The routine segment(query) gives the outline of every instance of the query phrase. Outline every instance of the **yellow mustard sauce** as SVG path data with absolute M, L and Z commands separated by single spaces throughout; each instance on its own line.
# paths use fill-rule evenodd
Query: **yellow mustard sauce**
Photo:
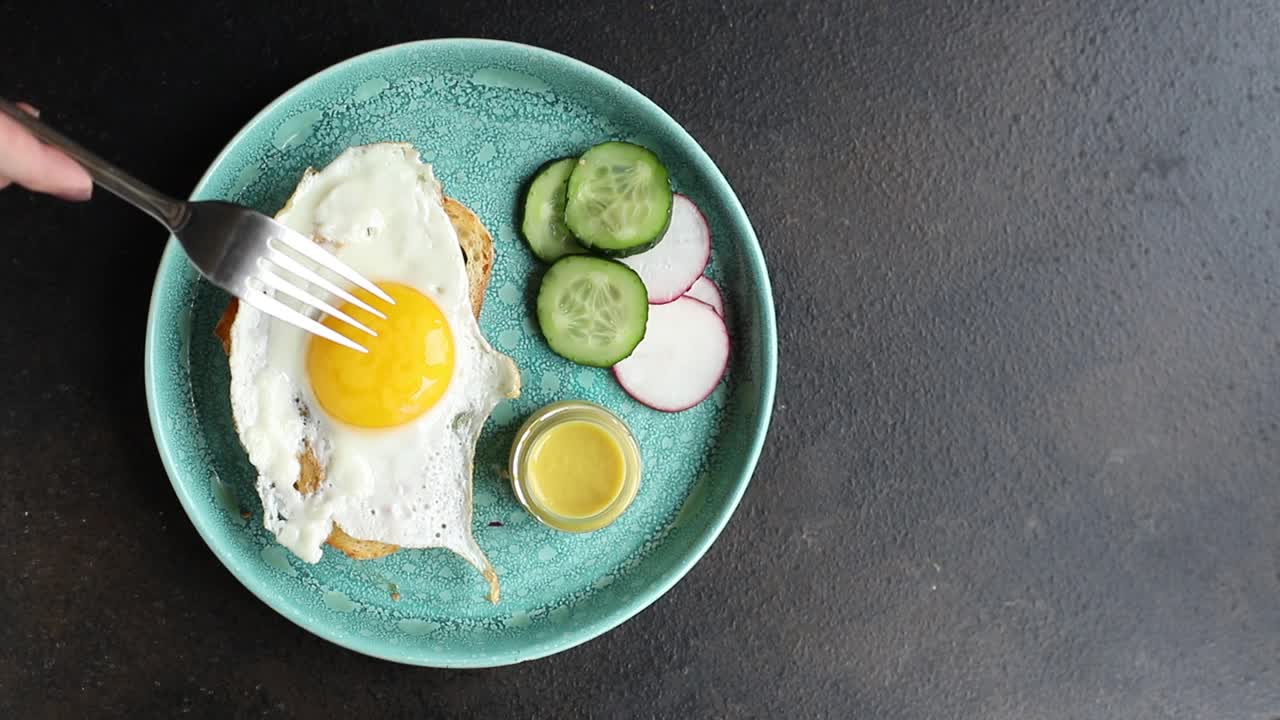
M 527 487 L 537 504 L 562 517 L 577 519 L 595 516 L 608 508 L 621 492 L 625 475 L 625 459 L 617 439 L 600 425 L 586 420 L 575 420 L 559 424 L 544 431 L 531 447 L 526 465 Z
M 640 457 L 634 439 L 622 421 L 600 406 L 580 401 L 569 401 L 547 406 L 530 417 L 517 435 L 511 454 L 511 472 L 514 491 L 523 505 L 545 525 L 571 532 L 585 532 L 603 527 L 614 521 L 629 506 L 637 491 L 640 473 Z

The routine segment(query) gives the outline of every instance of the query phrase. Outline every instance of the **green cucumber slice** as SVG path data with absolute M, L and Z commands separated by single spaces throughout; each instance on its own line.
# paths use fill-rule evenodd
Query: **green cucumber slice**
M 525 198 L 522 226 L 522 232 L 532 251 L 543 262 L 551 263 L 566 255 L 587 252 L 584 248 L 576 242 L 565 223 L 564 215 L 569 178 L 577 162 L 577 158 L 564 158 L 545 164 L 530 183 Z
M 565 212 L 566 225 L 583 247 L 618 257 L 644 252 L 660 242 L 670 221 L 673 199 L 667 170 L 652 151 L 638 145 L 615 141 L 594 146 L 579 158 L 569 179 Z
M 537 300 L 537 315 L 542 332 L 552 350 L 573 362 L 594 367 L 609 367 L 629 356 L 644 336 L 648 313 L 647 291 L 639 276 L 627 266 L 613 260 L 583 255 L 570 255 L 560 259 L 548 269 L 542 280 Z

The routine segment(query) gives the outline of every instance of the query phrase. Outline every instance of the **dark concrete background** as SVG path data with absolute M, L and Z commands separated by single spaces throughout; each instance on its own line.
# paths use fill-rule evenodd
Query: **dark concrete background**
M 494 671 L 450 672 L 398 667 L 315 640 L 258 602 L 214 560 L 185 518 L 165 479 L 147 426 L 140 370 L 146 302 L 163 235 L 146 217 L 107 197 L 79 207 L 11 190 L 0 193 L 0 398 L 0 717 L 191 716 L 344 717 L 451 714 L 482 717 L 1273 718 L 1280 716 L 1280 215 L 1280 9 L 1274 1 L 1096 0 L 684 3 L 483 2 L 229 3 L 47 2 L 0 2 L 0 94 L 32 100 L 69 133 L 162 187 L 185 193 L 235 130 L 281 91 L 323 67 L 369 48 L 431 36 L 493 36 L 544 46 L 595 64 L 637 87 L 687 126 L 734 184 L 765 245 L 776 289 L 782 363 L 775 423 L 756 478 L 726 533 L 684 581 L 651 608 L 605 637 L 551 659 Z

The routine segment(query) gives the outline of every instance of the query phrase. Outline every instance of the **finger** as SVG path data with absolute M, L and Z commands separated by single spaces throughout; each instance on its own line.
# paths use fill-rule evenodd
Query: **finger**
M 0 175 L 31 190 L 55 195 L 70 200 L 84 200 L 89 198 L 92 192 L 92 180 L 85 169 L 62 152 L 40 142 L 15 121 L 8 117 L 0 115 Z M 24 110 L 35 110 L 28 105 Z
M 39 109 L 25 102 L 19 102 L 15 104 L 21 109 L 34 117 L 38 118 L 40 114 Z M 0 191 L 12 184 L 12 180 L 4 177 L 0 177 Z

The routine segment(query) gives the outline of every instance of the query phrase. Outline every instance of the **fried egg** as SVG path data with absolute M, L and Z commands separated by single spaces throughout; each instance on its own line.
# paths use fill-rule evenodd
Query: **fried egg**
M 464 558 L 491 581 L 491 597 L 496 596 L 496 574 L 471 534 L 474 445 L 487 418 L 500 399 L 519 395 L 519 373 L 512 361 L 489 346 L 473 315 L 463 251 L 443 207 L 440 184 L 411 145 L 385 143 L 348 149 L 319 173 L 309 171 L 277 218 L 316 241 L 393 297 L 394 306 L 361 291 L 355 294 L 386 313 L 385 320 L 350 305 L 341 308 L 379 333 L 373 338 L 331 319 L 329 325 L 369 348 L 366 355 L 313 336 L 242 304 L 231 329 L 231 401 L 237 432 L 259 474 L 256 485 L 264 510 L 264 524 L 282 544 L 307 563 L 316 563 L 335 523 L 350 536 L 409 548 L 447 548 Z M 324 475 L 318 491 L 303 495 L 297 488 L 302 462 L 312 456 Z

